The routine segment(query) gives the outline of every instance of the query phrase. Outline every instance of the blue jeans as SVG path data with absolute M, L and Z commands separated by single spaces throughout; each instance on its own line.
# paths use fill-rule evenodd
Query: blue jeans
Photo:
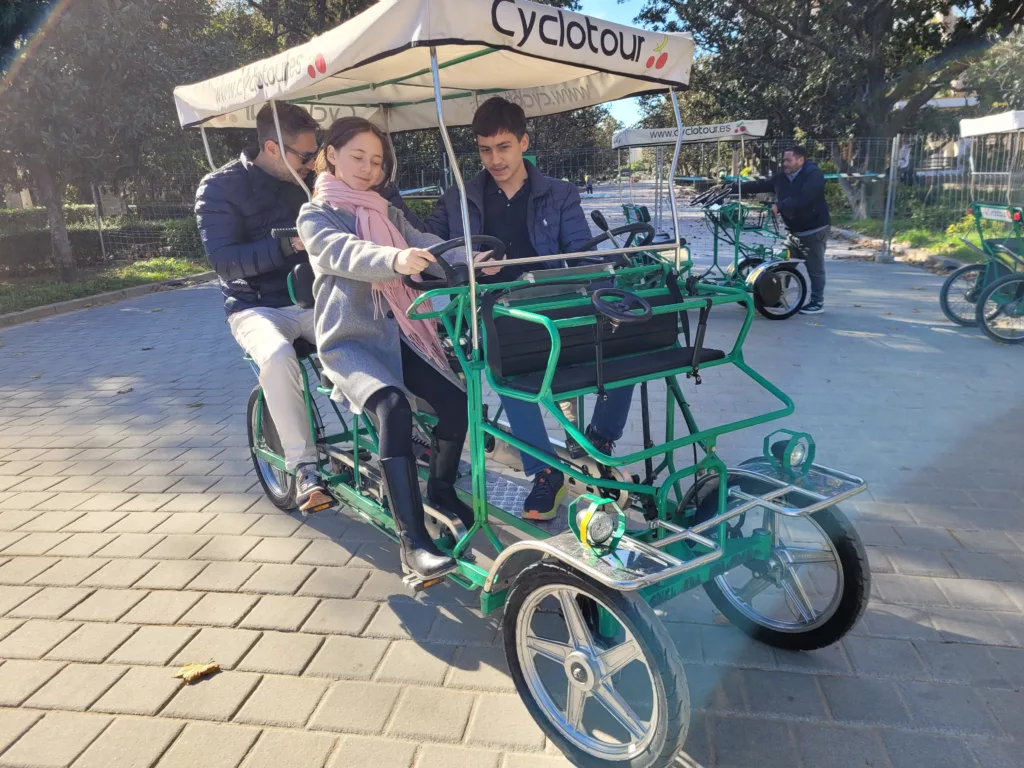
M 539 405 L 510 397 L 500 396 L 513 435 L 520 440 L 553 455 L 555 451 L 549 439 Z M 614 442 L 621 438 L 627 421 L 634 387 L 628 386 L 607 391 L 606 401 L 598 399 L 591 421 L 591 426 L 599 437 Z M 548 466 L 545 462 L 521 451 L 524 475 L 533 476 Z

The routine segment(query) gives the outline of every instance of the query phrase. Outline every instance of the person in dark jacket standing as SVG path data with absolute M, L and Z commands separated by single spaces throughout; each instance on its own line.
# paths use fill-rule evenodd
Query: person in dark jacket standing
M 804 248 L 803 256 L 811 282 L 810 300 L 799 311 L 804 314 L 815 314 L 823 312 L 825 282 L 825 252 L 831 225 L 829 208 L 824 196 L 825 178 L 817 164 L 808 160 L 805 147 L 795 146 L 785 150 L 783 157 L 783 170 L 768 179 L 742 184 L 742 192 L 749 193 L 774 192 L 777 198 L 772 210 L 781 216 L 788 229 L 800 242 Z
M 195 210 L 201 238 L 209 261 L 218 274 L 232 336 L 258 366 L 266 402 L 280 438 L 287 467 L 297 475 L 297 504 L 304 511 L 330 502 L 316 472 L 317 451 L 310 434 L 299 365 L 292 344 L 299 337 L 315 343 L 312 309 L 304 309 L 293 304 L 287 285 L 288 274 L 297 263 L 309 259 L 299 238 L 280 240 L 270 235 L 273 228 L 294 228 L 300 207 L 307 201 L 307 193 L 297 184 L 289 166 L 302 178 L 309 177 L 318 151 L 317 122 L 299 106 L 279 104 L 277 108 L 284 146 L 279 145 L 271 107 L 267 105 L 256 115 L 258 146 L 243 152 L 240 158 L 204 177 L 197 191 Z
M 497 96 L 481 104 L 471 123 L 484 169 L 466 183 L 471 234 L 491 235 L 505 242 L 507 259 L 553 256 L 576 252 L 592 237 L 576 185 L 545 176 L 522 156 L 530 144 L 523 108 Z M 524 474 L 533 477 L 533 488 L 524 504 L 523 517 L 544 521 L 555 516 L 565 493 L 564 476 L 533 456 L 522 454 Z M 629 411 L 633 386 L 608 390 L 607 399 L 598 401 L 586 436 L 598 450 L 610 456 L 615 442 L 622 437 Z M 509 397 L 501 397 L 514 436 L 554 456 L 539 405 Z M 450 187 L 425 225 L 428 231 L 446 240 L 464 236 L 458 188 Z M 487 280 L 498 282 L 513 281 L 530 268 L 513 264 L 499 270 L 492 268 L 483 270 Z M 554 258 L 540 266 L 565 267 L 566 261 Z

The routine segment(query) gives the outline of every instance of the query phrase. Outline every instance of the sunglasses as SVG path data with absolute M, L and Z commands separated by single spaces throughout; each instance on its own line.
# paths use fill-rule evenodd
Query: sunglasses
M 286 152 L 290 152 L 298 158 L 303 165 L 307 164 L 311 161 L 318 155 L 320 149 L 318 146 L 315 150 L 305 153 L 301 153 L 285 144 L 283 145 Z

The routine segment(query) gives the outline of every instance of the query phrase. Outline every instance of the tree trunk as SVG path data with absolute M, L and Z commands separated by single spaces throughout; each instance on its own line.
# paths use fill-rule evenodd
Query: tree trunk
M 76 268 L 64 217 L 62 202 L 54 173 L 44 161 L 32 157 L 27 164 L 37 191 L 47 212 L 48 227 L 50 232 L 53 262 L 60 282 L 70 282 L 75 278 Z

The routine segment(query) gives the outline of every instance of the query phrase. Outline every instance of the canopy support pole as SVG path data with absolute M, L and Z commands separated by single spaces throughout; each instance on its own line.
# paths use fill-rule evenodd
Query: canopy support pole
M 381 111 L 384 124 L 384 130 L 392 153 L 392 157 L 396 160 L 391 170 L 391 174 L 390 178 L 386 180 L 389 186 L 397 182 L 397 156 L 390 131 L 389 124 L 389 107 L 385 104 L 380 104 Z
M 275 99 L 269 102 L 273 117 L 279 149 L 282 156 L 282 160 L 292 176 L 301 189 L 305 192 L 308 200 L 312 201 L 312 196 L 311 192 L 302 178 L 287 160 L 286 156 L 287 150 L 284 142 L 277 109 L 277 103 Z
M 743 170 L 745 167 L 745 150 L 744 137 L 741 133 L 740 142 L 740 165 L 739 172 L 737 176 L 738 190 L 738 201 L 742 204 L 742 190 Z
M 458 189 L 465 244 L 466 262 L 468 266 L 471 328 L 474 359 L 479 351 L 479 333 L 477 313 L 476 280 L 471 238 L 472 234 L 469 216 L 467 195 L 463 179 L 443 116 L 443 101 L 440 88 L 439 71 L 436 47 L 430 46 L 430 61 L 432 74 L 438 125 L 444 146 L 450 161 L 452 176 Z
M 675 269 L 678 274 L 681 261 L 681 245 L 679 216 L 674 181 L 676 174 L 683 136 L 683 127 L 675 87 L 669 89 L 672 104 L 677 127 L 678 130 L 669 177 L 669 189 L 675 239 Z
M 206 155 L 211 171 L 215 171 L 219 169 L 214 162 L 207 135 L 205 131 L 205 127 L 200 126 L 200 131 L 202 138 Z

